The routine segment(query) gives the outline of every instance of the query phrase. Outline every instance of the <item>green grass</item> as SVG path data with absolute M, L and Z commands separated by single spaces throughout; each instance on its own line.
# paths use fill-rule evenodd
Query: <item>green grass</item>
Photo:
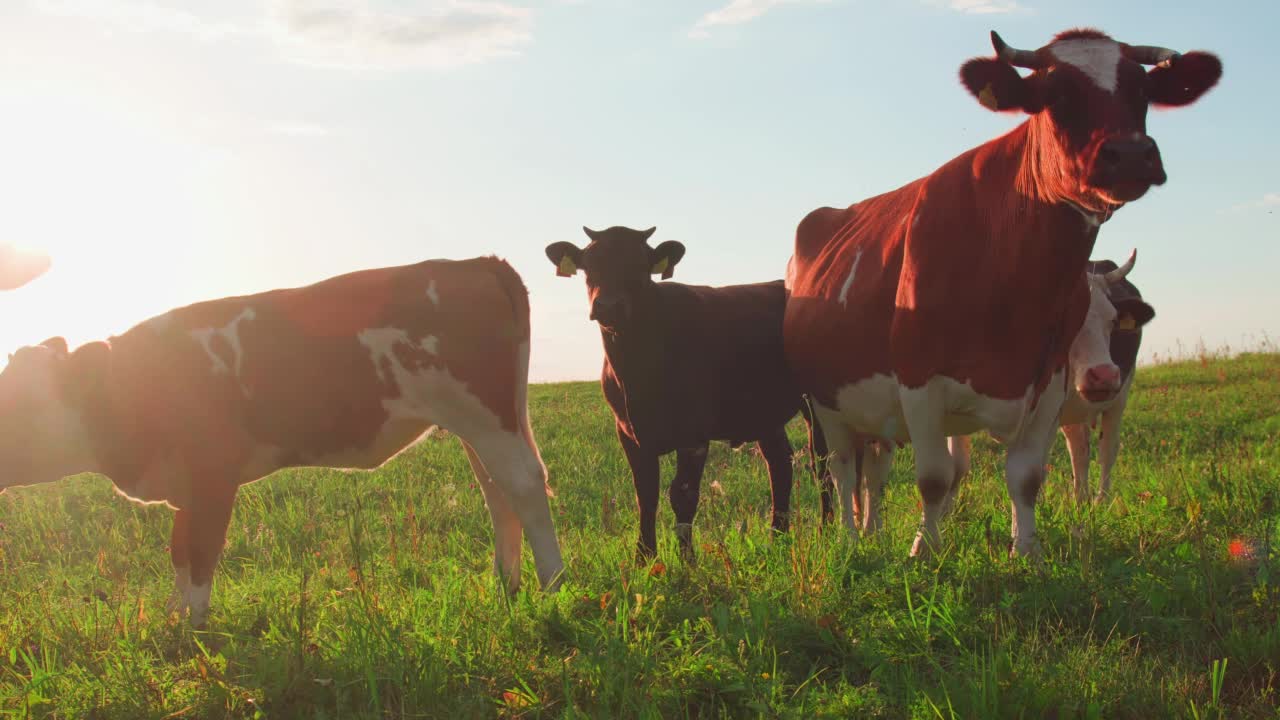
M 636 521 L 629 474 L 595 383 L 536 385 L 530 395 L 536 430 L 558 497 L 551 501 L 569 572 L 564 591 L 550 597 L 530 588 L 508 600 L 492 579 L 490 521 L 455 438 L 430 439 L 372 475 L 309 470 L 284 472 L 242 490 L 215 583 L 209 632 L 193 632 L 163 609 L 173 583 L 166 551 L 170 511 L 127 503 L 101 477 L 81 477 L 0 495 L 0 716 L 80 718 L 261 717 L 920 717 L 1094 717 L 1277 718 L 1280 646 L 1280 354 L 1252 354 L 1143 368 L 1128 413 L 1112 505 L 1078 512 L 1072 502 L 1065 450 L 1058 442 L 1037 518 L 1046 556 L 1041 564 L 1006 558 L 1009 517 L 998 446 L 984 436 L 975 438 L 974 475 L 944 531 L 944 549 L 936 563 L 906 561 L 919 512 L 908 450 L 899 454 L 885 502 L 886 531 L 858 541 L 817 524 L 817 493 L 800 456 L 793 535 L 769 539 L 766 471 L 754 454 L 712 445 L 696 527 L 701 562 L 688 568 L 676 558 L 670 510 L 661 508 L 661 571 L 633 564 Z M 1233 540 L 1252 551 L 1254 559 L 1232 560 Z M 525 579 L 534 577 L 526 549 Z

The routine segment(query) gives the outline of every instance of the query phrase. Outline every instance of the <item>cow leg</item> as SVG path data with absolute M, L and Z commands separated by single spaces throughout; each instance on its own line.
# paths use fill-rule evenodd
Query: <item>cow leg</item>
M 792 447 L 784 425 L 778 427 L 758 440 L 758 446 L 767 464 L 770 480 L 772 507 L 772 527 L 775 532 L 784 533 L 789 531 L 790 523 L 790 508 L 793 483 Z
M 465 440 L 473 449 L 494 488 L 504 496 L 505 504 L 516 516 L 515 522 L 505 516 L 501 501 L 490 505 L 491 516 L 495 517 L 495 565 L 502 564 L 504 573 L 519 567 L 518 528 L 522 526 L 531 547 L 541 587 L 550 593 L 558 589 L 563 571 L 563 562 L 549 506 L 546 469 L 532 441 L 532 435 L 527 429 L 522 434 L 497 431 L 479 433 Z M 504 523 L 503 547 L 498 546 L 498 518 Z M 518 576 L 507 575 L 508 588 L 515 590 Z M 505 554 L 504 559 L 509 565 L 498 560 L 499 554 Z M 517 539 L 513 540 L 507 536 L 513 532 Z
M 701 483 L 708 451 L 708 445 L 704 444 L 698 447 L 677 450 L 677 463 L 675 475 L 669 489 L 669 501 L 676 520 L 675 528 L 681 556 L 688 562 L 694 561 L 693 524 L 699 503 Z
M 891 443 L 875 442 L 864 442 L 857 451 L 857 471 L 861 477 L 861 490 L 862 528 L 865 533 L 874 533 L 882 528 L 881 506 L 883 495 L 891 469 L 894 451 Z
M 1120 442 L 1120 429 L 1128 393 L 1127 387 L 1122 390 L 1121 395 L 1117 402 L 1103 413 L 1100 422 L 1099 453 L 1100 477 L 1100 487 L 1095 502 L 1103 502 L 1110 496 L 1112 479 L 1111 472 L 1117 458 Z
M 971 470 L 971 438 L 967 436 L 953 436 L 948 439 L 948 448 L 953 459 L 954 474 L 951 487 L 944 501 L 943 518 L 948 517 L 953 511 L 960 486 Z
M 903 388 L 900 393 L 901 404 L 915 453 L 917 485 L 923 505 L 921 525 L 910 552 L 913 557 L 926 557 L 940 546 L 939 522 L 942 516 L 945 500 L 953 485 L 955 467 L 943 427 L 944 397 L 943 386 L 935 381 L 918 388 L 912 389 Z
M 1061 430 L 1066 442 L 1071 462 L 1074 493 L 1077 505 L 1084 505 L 1089 499 L 1090 428 L 1086 423 L 1062 425 Z
M 187 609 L 187 600 L 190 589 L 190 561 L 189 538 L 190 510 L 178 509 L 174 515 L 171 533 L 170 550 L 171 559 L 175 574 L 175 590 L 166 605 L 168 611 L 183 614 Z
M 656 556 L 656 516 L 660 486 L 658 455 L 642 449 L 618 426 L 618 435 L 632 472 L 639 517 L 639 538 L 637 544 L 637 560 L 646 561 Z
M 226 541 L 226 536 L 238 487 L 231 486 L 229 490 L 204 493 L 191 507 L 187 522 L 188 537 L 189 587 L 186 598 L 192 626 L 196 628 L 204 628 L 207 622 L 214 571 Z
M 493 524 L 495 543 L 494 574 L 510 593 L 515 593 L 519 588 L 521 572 L 521 560 L 520 556 L 522 527 L 519 517 L 512 508 L 505 492 L 493 481 L 476 452 L 466 441 L 462 444 L 476 480 L 480 487 Z
M 858 486 L 860 471 L 857 455 L 860 449 L 853 434 L 848 430 L 838 413 L 815 403 L 814 408 L 815 418 L 829 446 L 831 459 L 829 466 L 835 482 L 840 505 L 842 525 L 856 537 L 858 525 L 855 492 Z
M 811 467 L 820 491 L 821 525 L 825 526 L 834 520 L 834 511 L 832 499 L 832 491 L 833 481 L 829 474 L 828 466 L 829 450 L 825 435 L 815 417 L 806 398 L 801 407 L 808 434 Z
M 1051 378 L 1039 399 L 1035 410 L 1025 419 L 1023 429 L 1016 438 L 1008 443 L 1006 463 L 1006 482 L 1012 505 L 1012 531 L 1013 541 L 1012 554 L 1038 556 L 1041 548 L 1035 534 L 1035 505 L 1043 482 L 1048 454 L 1057 433 L 1060 415 L 1066 391 L 1062 369 Z

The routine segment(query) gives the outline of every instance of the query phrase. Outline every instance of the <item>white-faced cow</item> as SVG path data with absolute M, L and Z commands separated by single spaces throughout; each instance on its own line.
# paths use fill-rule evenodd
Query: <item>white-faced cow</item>
M 546 473 L 528 419 L 529 312 L 527 292 L 517 273 L 500 259 L 488 257 L 461 261 L 437 261 L 351 273 L 304 287 L 200 303 L 164 313 L 104 342 L 89 343 L 70 353 L 61 337 L 18 350 L 0 376 L 0 488 L 53 481 L 83 471 L 108 475 L 120 493 L 140 502 L 165 502 L 175 510 L 170 550 L 176 574 L 178 609 L 188 608 L 195 626 L 206 621 L 213 573 L 224 542 L 238 488 L 284 467 L 376 468 L 439 425 L 459 435 L 485 498 L 495 531 L 495 570 L 514 591 L 520 580 L 521 529 L 530 540 L 540 582 L 549 589 L 557 585 L 563 565 L 547 501 Z
M 676 474 L 669 493 L 681 554 L 693 557 L 692 530 L 709 441 L 724 439 L 735 446 L 755 440 L 769 469 L 772 494 L 772 528 L 787 531 L 793 478 L 792 449 L 784 428 L 804 405 L 784 361 L 781 332 L 786 293 L 781 281 L 721 287 L 694 286 L 671 282 L 654 282 L 652 275 L 669 278 L 686 250 L 680 242 L 666 241 L 653 248 L 647 242 L 655 228 L 643 231 L 616 226 L 599 232 L 584 228 L 591 241 L 584 249 L 566 241 L 550 244 L 545 251 L 561 277 L 585 270 L 591 320 L 599 323 L 605 354 L 601 381 L 604 395 L 615 416 L 616 431 L 633 474 L 640 519 L 637 553 L 641 559 L 655 555 L 660 455 L 677 452 Z M 827 454 L 820 436 L 813 439 L 818 458 Z
M 1125 203 L 1136 200 L 1167 178 L 1155 143 L 1145 132 L 1148 106 L 1187 106 L 1218 82 L 1222 64 L 1213 54 L 1123 44 L 1094 30 L 1072 30 L 1034 52 L 1011 48 L 992 32 L 997 57 L 970 59 L 960 70 L 961 81 L 985 108 L 1028 113 L 1031 117 L 1008 134 L 963 153 L 925 177 L 843 209 L 817 208 L 799 223 L 788 281 L 789 295 L 784 328 L 788 362 L 804 390 L 816 396 L 816 413 L 833 451 L 845 522 L 854 526 L 855 455 L 863 439 L 871 438 L 864 460 L 869 481 L 882 487 L 895 444 L 910 441 L 915 447 L 917 484 L 923 500 L 922 526 L 911 551 L 917 555 L 939 542 L 938 521 L 955 474 L 947 437 L 987 429 L 1007 443 L 1006 479 L 1013 506 L 1013 551 L 1022 554 L 1036 551 L 1034 505 L 1066 390 L 1067 354 L 1089 308 L 1089 286 L 1085 271 L 1100 225 Z M 1026 78 L 1016 68 L 1033 69 Z

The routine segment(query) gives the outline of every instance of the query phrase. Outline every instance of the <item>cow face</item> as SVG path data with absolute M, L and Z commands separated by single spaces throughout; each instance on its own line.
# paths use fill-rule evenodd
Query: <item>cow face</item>
M 1095 30 L 1073 30 L 1058 35 L 1051 43 L 1033 52 L 1007 46 L 993 30 L 991 34 L 997 58 L 974 58 L 961 66 L 961 80 L 982 105 L 997 111 L 1022 111 L 1036 116 L 1032 152 L 1039 173 L 1054 176 L 1053 182 L 1067 185 L 1053 192 L 1063 199 L 1096 211 L 1140 198 L 1153 185 L 1164 184 L 1166 177 L 1159 150 L 1145 129 L 1148 105 L 1175 107 L 1192 103 L 1217 83 L 1223 69 L 1217 56 L 1199 51 L 1180 54 L 1169 49 L 1123 44 Z M 1030 76 L 1022 77 L 1014 67 L 1033 69 Z M 1143 65 L 1155 65 L 1147 72 Z
M 677 241 L 665 241 L 654 248 L 647 243 L 656 228 L 641 231 L 618 226 L 598 232 L 585 227 L 584 231 L 592 241 L 584 249 L 567 242 L 556 242 L 546 247 L 546 254 L 561 276 L 572 276 L 580 269 L 584 270 L 590 307 L 590 319 L 597 322 L 605 329 L 616 332 L 626 327 L 643 295 L 653 284 L 652 275 L 661 275 L 662 279 L 670 278 L 676 265 L 685 254 L 685 247 Z
M 80 371 L 97 364 L 92 357 L 96 351 L 82 349 L 73 356 L 68 354 L 65 339 L 53 338 L 38 346 L 21 348 L 10 356 L 8 364 L 0 374 L 0 492 L 9 487 L 52 482 L 67 476 L 93 469 L 93 460 L 79 407 L 75 401 L 86 378 Z
M 1124 379 L 1120 367 L 1114 362 L 1111 352 L 1113 332 L 1137 332 L 1154 317 L 1154 309 L 1139 298 L 1133 297 L 1113 302 L 1109 296 L 1110 287 L 1119 284 L 1132 269 L 1136 260 L 1136 250 L 1124 265 L 1111 272 L 1087 275 L 1090 288 L 1090 305 L 1084 322 L 1069 350 L 1069 362 L 1076 391 L 1089 403 L 1102 403 L 1113 399 L 1122 388 Z

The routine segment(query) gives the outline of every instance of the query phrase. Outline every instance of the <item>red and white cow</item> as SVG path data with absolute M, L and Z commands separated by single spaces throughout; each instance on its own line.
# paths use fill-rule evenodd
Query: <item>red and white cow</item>
M 18 288 L 43 274 L 50 266 L 50 260 L 48 256 L 40 253 L 33 253 L 24 251 L 7 244 L 0 244 L 0 290 L 9 290 Z
M 349 273 L 304 287 L 199 303 L 162 314 L 104 342 L 89 343 L 70 353 L 61 337 L 18 350 L 0 376 L 0 488 L 53 481 L 80 472 L 104 473 L 126 497 L 145 503 L 164 502 L 176 510 L 171 541 L 178 609 L 189 608 L 195 626 L 206 621 L 213 573 L 224 542 L 238 488 L 288 466 L 375 469 L 439 425 L 459 436 L 488 506 L 495 531 L 495 571 L 514 591 L 520 580 L 521 529 L 529 538 L 542 587 L 555 589 L 563 566 L 547 500 L 546 472 L 528 418 L 529 305 L 526 288 L 513 268 L 495 257 L 434 262 Z
M 1194 102 L 1220 79 L 1221 63 L 1213 54 L 1126 45 L 1094 30 L 1072 30 L 1036 51 L 1014 50 L 992 32 L 997 58 L 973 58 L 961 67 L 961 82 L 989 110 L 1026 112 L 1031 117 L 1008 134 L 963 153 L 925 177 L 843 209 L 817 208 L 799 224 L 787 283 L 790 293 L 784 327 L 788 361 L 805 391 L 815 396 L 817 417 L 833 451 L 845 524 L 852 529 L 857 451 L 869 437 L 863 462 L 870 482 L 882 487 L 896 443 L 913 442 L 924 517 L 911 553 L 920 554 L 939 542 L 938 522 L 956 473 L 946 437 L 986 429 L 1007 443 L 1006 479 L 1013 506 L 1014 553 L 1036 552 L 1034 505 L 1065 395 L 1068 352 L 1089 307 L 1089 285 L 1084 272 L 1100 226 L 1122 204 L 1136 200 L 1166 179 L 1157 146 L 1145 131 L 1148 105 L 1179 106 Z M 1035 70 L 1024 78 L 1015 67 Z

